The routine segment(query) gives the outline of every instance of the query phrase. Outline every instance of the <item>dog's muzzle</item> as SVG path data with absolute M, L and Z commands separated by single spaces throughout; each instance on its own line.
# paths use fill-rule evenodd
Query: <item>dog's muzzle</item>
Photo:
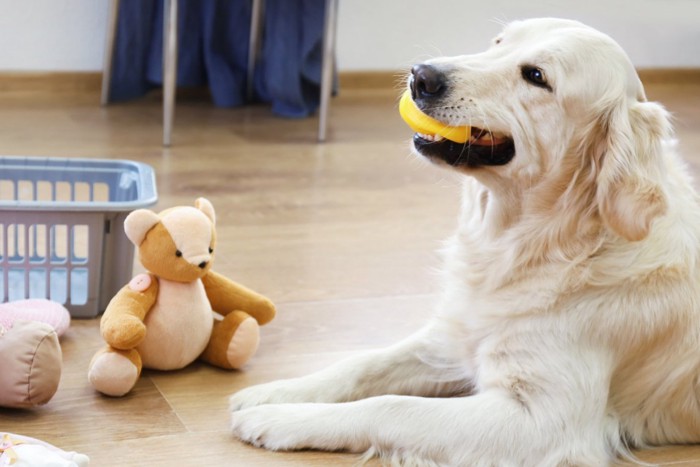
M 408 89 L 402 97 L 400 104 L 400 112 L 402 117 L 415 132 L 413 140 L 415 149 L 421 154 L 432 159 L 438 159 L 452 166 L 476 167 L 505 165 L 515 156 L 515 146 L 512 138 L 505 135 L 498 135 L 480 128 L 466 126 L 458 127 L 450 126 L 430 116 L 425 109 L 436 108 L 449 91 L 449 82 L 445 74 L 430 65 L 421 64 L 413 67 Z

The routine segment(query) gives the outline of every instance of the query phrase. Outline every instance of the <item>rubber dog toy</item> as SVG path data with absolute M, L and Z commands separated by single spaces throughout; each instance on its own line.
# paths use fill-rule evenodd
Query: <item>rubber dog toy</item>
M 439 135 L 451 141 L 459 143 L 464 143 L 468 141 L 471 135 L 471 130 L 470 126 L 458 127 L 449 126 L 425 114 L 416 106 L 411 97 L 410 91 L 407 90 L 402 96 L 399 105 L 399 111 L 401 116 L 411 129 L 418 133 L 430 135 Z

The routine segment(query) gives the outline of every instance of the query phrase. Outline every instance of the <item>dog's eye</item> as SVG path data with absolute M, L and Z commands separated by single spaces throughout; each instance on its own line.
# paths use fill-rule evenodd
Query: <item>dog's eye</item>
M 213 247 L 212 249 L 210 246 L 208 250 L 210 254 L 212 254 L 214 250 L 213 251 Z
M 176 250 L 175 255 L 178 257 L 182 257 L 182 252 L 180 250 Z
M 545 76 L 544 71 L 539 68 L 532 66 L 523 66 L 521 70 L 523 78 L 527 81 L 536 86 L 544 88 L 551 92 L 552 90 L 551 86 L 548 83 Z

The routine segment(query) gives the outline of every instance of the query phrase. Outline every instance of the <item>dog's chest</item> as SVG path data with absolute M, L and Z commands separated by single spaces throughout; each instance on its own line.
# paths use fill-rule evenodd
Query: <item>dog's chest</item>
M 553 309 L 562 303 L 557 299 L 559 290 L 556 284 L 549 283 L 542 286 L 538 277 L 534 278 L 496 290 L 482 290 L 471 288 L 463 282 L 454 281 L 451 287 L 447 289 L 439 320 L 445 323 L 446 342 L 453 342 L 449 351 L 454 353 L 451 357 L 455 362 L 464 361 L 481 377 L 486 377 L 485 384 L 490 376 L 510 371 L 509 367 L 515 360 L 527 355 L 534 346 L 539 346 L 542 339 L 557 338 L 558 319 Z
M 146 337 L 138 349 L 145 367 L 164 370 L 181 368 L 195 360 L 204 350 L 209 340 L 213 326 L 213 314 L 201 280 L 188 283 L 182 283 L 159 279 L 159 289 L 156 303 L 146 316 L 145 322 L 147 330 Z

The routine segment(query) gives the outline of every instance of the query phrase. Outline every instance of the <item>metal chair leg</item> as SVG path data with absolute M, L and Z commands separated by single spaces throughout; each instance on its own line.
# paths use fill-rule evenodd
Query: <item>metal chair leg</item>
M 119 0 L 111 0 L 108 21 L 103 64 L 103 68 L 101 92 L 101 105 L 106 105 L 109 103 L 112 68 L 117 25 L 119 4 Z
M 333 82 L 335 39 L 336 41 L 338 0 L 326 0 L 326 7 L 324 25 L 323 50 L 322 63 L 321 92 L 319 120 L 318 141 L 323 143 L 326 139 L 328 114 Z
M 177 0 L 165 0 L 163 35 L 163 146 L 170 146 L 175 107 L 177 63 L 177 54 L 178 50 L 177 35 L 178 4 Z
M 247 97 L 248 101 L 252 101 L 254 96 L 254 73 L 260 51 L 264 14 L 264 0 L 253 0 L 252 4 L 249 49 L 248 57 L 247 80 Z

